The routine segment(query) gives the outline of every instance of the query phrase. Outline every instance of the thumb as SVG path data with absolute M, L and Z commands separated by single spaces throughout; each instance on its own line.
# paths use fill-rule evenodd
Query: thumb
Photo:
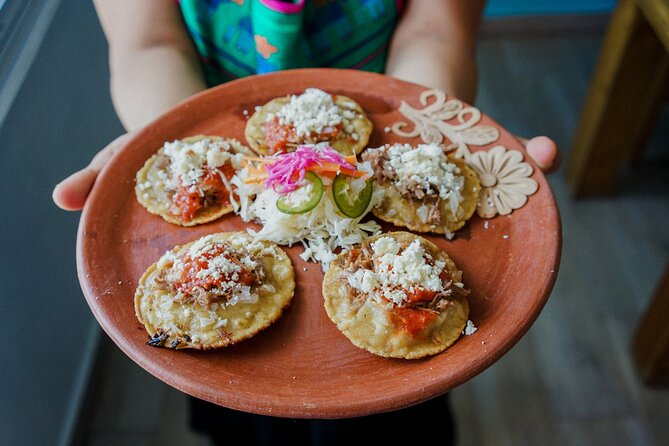
M 74 211 L 82 209 L 99 173 L 112 157 L 124 144 L 129 138 L 131 134 L 124 134 L 113 141 L 98 153 L 85 168 L 74 173 L 56 185 L 53 190 L 52 197 L 56 205 L 62 209 Z
M 539 136 L 528 140 L 521 137 L 516 137 L 525 147 L 530 157 L 537 163 L 541 170 L 547 173 L 553 172 L 558 168 L 560 163 L 559 156 L 559 152 L 556 143 L 546 136 Z

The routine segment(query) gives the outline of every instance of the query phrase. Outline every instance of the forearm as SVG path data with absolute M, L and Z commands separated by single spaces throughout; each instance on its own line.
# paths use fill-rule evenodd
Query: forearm
M 170 45 L 158 45 L 153 47 L 139 49 L 121 56 L 111 64 L 111 88 L 114 105 L 118 115 L 126 129 L 131 131 L 142 127 L 184 99 L 206 88 L 200 67 L 192 54 L 185 54 L 177 47 Z
M 390 46 L 386 71 L 389 75 L 444 91 L 467 102 L 472 103 L 476 95 L 477 81 L 476 45 L 478 31 L 485 2 L 481 0 L 443 0 L 425 1 L 415 0 L 408 3 L 408 7 L 398 24 Z
M 185 28 L 177 2 L 173 0 L 95 0 L 95 6 L 109 45 L 109 59 L 112 96 L 117 113 L 128 132 L 142 127 L 179 102 L 206 87 L 195 48 Z
M 469 103 L 473 103 L 476 95 L 478 78 L 477 65 L 474 50 L 465 46 L 452 44 L 440 39 L 426 36 L 416 38 L 407 44 L 394 48 L 389 57 L 386 70 L 387 74 L 397 78 L 444 91 Z

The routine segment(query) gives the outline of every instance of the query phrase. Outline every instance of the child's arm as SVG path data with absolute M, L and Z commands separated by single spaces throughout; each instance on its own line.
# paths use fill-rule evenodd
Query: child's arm
M 143 126 L 182 100 L 206 88 L 196 52 L 183 24 L 177 2 L 173 0 L 95 0 L 95 6 L 109 45 L 109 58 L 112 96 L 117 113 L 126 129 L 134 130 Z
M 109 44 L 109 62 L 111 74 L 111 92 L 116 111 L 126 129 L 131 132 L 142 127 L 184 99 L 206 88 L 206 86 L 193 45 L 186 32 L 176 0 L 95 0 L 95 6 Z M 111 157 L 129 138 L 130 134 L 125 134 L 115 140 L 97 154 L 88 166 L 66 178 L 54 188 L 53 195 L 54 202 L 63 209 L 78 210 L 82 208 L 98 174 Z
M 414 0 L 409 2 L 406 10 L 398 25 L 391 44 L 386 73 L 392 76 L 441 90 L 472 104 L 476 94 L 477 82 L 476 47 L 477 35 L 485 0 L 449 0 L 427 1 Z

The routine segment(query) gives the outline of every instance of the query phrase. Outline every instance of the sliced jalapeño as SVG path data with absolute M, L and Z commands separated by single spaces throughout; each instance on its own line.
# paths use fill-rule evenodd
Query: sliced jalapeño
M 279 211 L 288 214 L 301 214 L 309 211 L 316 207 L 321 199 L 323 192 L 323 184 L 321 178 L 316 174 L 312 172 L 306 172 L 302 186 L 299 188 L 279 198 L 276 203 L 276 206 Z
M 352 218 L 357 218 L 364 214 L 372 198 L 373 187 L 371 179 L 367 180 L 364 188 L 355 196 L 352 190 L 349 182 L 353 178 L 340 172 L 335 178 L 332 185 L 333 199 L 340 212 L 346 216 Z

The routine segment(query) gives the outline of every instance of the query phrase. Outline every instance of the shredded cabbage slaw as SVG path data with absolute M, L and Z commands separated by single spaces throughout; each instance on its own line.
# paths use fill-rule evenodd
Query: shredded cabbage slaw
M 332 180 L 339 172 L 353 177 L 351 191 L 360 191 L 364 189 L 366 182 L 373 174 L 371 165 L 367 162 L 357 163 L 355 156 L 344 157 L 326 144 L 321 144 L 300 146 L 293 152 L 261 158 L 247 158 L 247 163 L 233 178 L 231 182 L 239 198 L 239 203 L 235 210 L 246 222 L 255 220 L 264 226 L 259 231 L 247 230 L 255 238 L 290 246 L 299 242 L 306 248 L 300 256 L 307 261 L 312 260 L 322 263 L 323 270 L 327 270 L 331 261 L 336 258 L 335 251 L 340 248 L 348 249 L 369 236 L 380 232 L 380 226 L 373 220 L 361 222 L 367 213 L 381 201 L 382 191 L 374 192 L 366 210 L 357 218 L 348 218 L 340 212 L 333 200 L 332 189 Z M 288 214 L 278 211 L 276 201 L 301 187 L 307 171 L 316 172 L 321 178 L 325 189 L 319 203 L 310 211 L 300 214 Z M 253 162 L 260 163 L 257 167 Z

